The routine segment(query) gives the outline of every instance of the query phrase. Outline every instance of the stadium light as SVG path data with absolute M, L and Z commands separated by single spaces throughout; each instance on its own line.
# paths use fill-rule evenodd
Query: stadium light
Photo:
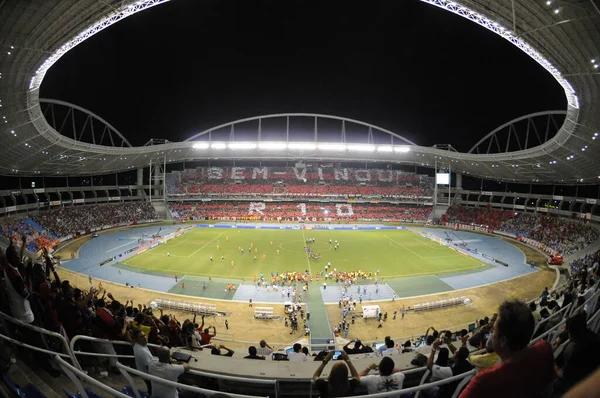
M 347 147 L 345 144 L 318 144 L 318 149 L 321 150 L 340 151 L 345 151 Z
M 228 148 L 231 149 L 255 149 L 257 145 L 255 144 L 257 143 L 249 142 L 233 142 L 228 144 Z
M 288 143 L 288 148 L 291 149 L 308 150 L 312 150 L 316 149 L 316 144 L 312 143 L 304 142 L 290 142 L 292 143 Z
M 410 148 L 406 146 L 396 146 L 395 148 L 394 146 L 394 151 L 397 152 L 402 153 L 406 153 L 410 152 Z
M 196 143 L 193 145 L 193 149 L 205 149 L 209 148 L 210 144 L 207 142 L 198 142 L 200 143 Z
M 214 142 L 216 143 L 212 143 L 211 146 L 212 149 L 225 149 L 227 147 L 225 143 L 219 142 Z
M 270 150 L 275 150 L 286 149 L 288 145 L 284 142 L 262 142 L 258 144 L 259 149 Z
M 375 151 L 375 147 L 374 145 L 366 144 L 348 144 L 346 148 L 350 151 L 367 152 L 371 152 Z
M 391 146 L 387 146 L 387 145 L 385 146 L 378 146 L 377 151 L 380 152 L 391 152 L 393 151 L 393 147 Z

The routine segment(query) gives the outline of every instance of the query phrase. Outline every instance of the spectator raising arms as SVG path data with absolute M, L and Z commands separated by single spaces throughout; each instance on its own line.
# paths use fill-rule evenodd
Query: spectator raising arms
M 313 379 L 318 390 L 321 398 L 345 397 L 352 395 L 353 391 L 358 387 L 359 379 L 359 375 L 346 352 L 341 352 L 341 357 L 345 364 L 341 361 L 334 364 L 327 380 L 319 378 L 324 368 L 334 355 L 336 351 L 330 351 L 313 375 Z M 349 369 L 353 379 L 348 380 L 348 369 Z
M 478 397 L 495 398 L 532 398 L 539 397 L 548 392 L 554 377 L 554 363 L 551 345 L 544 341 L 540 341 L 528 348 L 528 344 L 532 336 L 534 328 L 534 319 L 530 309 L 526 304 L 518 301 L 507 301 L 500 306 L 499 315 L 495 323 L 492 336 L 493 348 L 502 360 L 501 364 L 479 372 L 470 382 L 459 398 L 474 398 Z

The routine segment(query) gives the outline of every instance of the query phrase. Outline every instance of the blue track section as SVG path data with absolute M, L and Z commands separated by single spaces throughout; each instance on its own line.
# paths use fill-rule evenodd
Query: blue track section
M 440 277 L 441 280 L 455 289 L 469 288 L 497 282 L 539 271 L 526 264 L 525 256 L 523 252 L 509 243 L 492 236 L 462 231 L 455 231 L 431 228 L 418 228 L 421 230 L 432 234 L 443 239 L 449 236 L 455 243 L 466 243 L 468 249 L 477 249 L 477 254 L 469 252 L 470 255 L 485 263 L 490 264 L 492 268 L 477 272 L 472 272 L 465 274 L 444 276 Z M 482 253 L 493 258 L 497 258 L 508 264 L 508 266 L 502 265 L 482 256 Z
M 115 268 L 110 264 L 98 265 L 103 261 L 112 256 L 116 256 L 138 245 L 138 239 L 142 238 L 142 234 L 146 235 L 157 234 L 159 226 L 134 228 L 129 230 L 103 234 L 82 246 L 79 252 L 79 258 L 64 263 L 64 268 L 90 276 L 122 284 L 128 283 L 132 285 L 154 290 L 166 292 L 176 284 L 173 277 L 163 277 Z M 175 231 L 179 226 L 162 226 L 161 234 L 165 235 Z M 129 255 L 120 257 L 116 261 L 122 261 L 136 253 L 134 252 Z

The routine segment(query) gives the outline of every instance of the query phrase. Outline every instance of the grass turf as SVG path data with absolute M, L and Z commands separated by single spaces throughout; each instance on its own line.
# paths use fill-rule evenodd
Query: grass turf
M 340 231 L 288 230 L 255 230 L 198 228 L 127 260 L 122 264 L 150 273 L 212 277 L 252 280 L 254 275 L 259 276 L 261 272 L 267 277 L 273 272 L 310 271 L 314 276 L 331 261 L 331 267 L 343 271 L 380 271 L 379 278 L 396 278 L 413 276 L 432 275 L 474 270 L 486 266 L 472 257 L 459 254 L 445 247 L 405 230 Z M 311 249 L 320 253 L 322 258 L 318 260 L 309 259 L 304 249 L 307 238 L 316 238 Z M 340 247 L 336 252 L 328 239 L 339 242 Z

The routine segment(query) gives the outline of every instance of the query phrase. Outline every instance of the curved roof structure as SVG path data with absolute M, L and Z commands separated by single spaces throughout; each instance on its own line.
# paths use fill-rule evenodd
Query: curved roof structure
M 600 11 L 593 0 L 576 0 L 560 3 L 558 7 L 541 0 L 420 0 L 472 21 L 508 40 L 550 72 L 563 88 L 569 104 L 565 121 L 556 135 L 541 145 L 513 152 L 490 154 L 474 154 L 453 152 L 428 147 L 399 145 L 390 134 L 390 143 L 347 143 L 342 139 L 328 144 L 320 141 L 316 133 L 312 142 L 295 143 L 284 136 L 274 144 L 267 141 L 240 142 L 228 140 L 208 142 L 204 134 L 200 142 L 192 141 L 128 148 L 116 148 L 78 141 L 61 135 L 51 127 L 43 115 L 39 101 L 39 88 L 47 70 L 69 50 L 105 28 L 135 13 L 163 3 L 169 0 L 5 0 L 0 6 L 0 144 L 5 149 L 0 161 L 0 173 L 22 175 L 90 175 L 119 171 L 146 166 L 151 158 L 164 157 L 169 162 L 211 158 L 228 159 L 299 159 L 366 160 L 407 163 L 426 166 L 438 162 L 450 164 L 453 171 L 486 178 L 527 183 L 598 183 L 600 176 L 600 114 L 600 68 Z

